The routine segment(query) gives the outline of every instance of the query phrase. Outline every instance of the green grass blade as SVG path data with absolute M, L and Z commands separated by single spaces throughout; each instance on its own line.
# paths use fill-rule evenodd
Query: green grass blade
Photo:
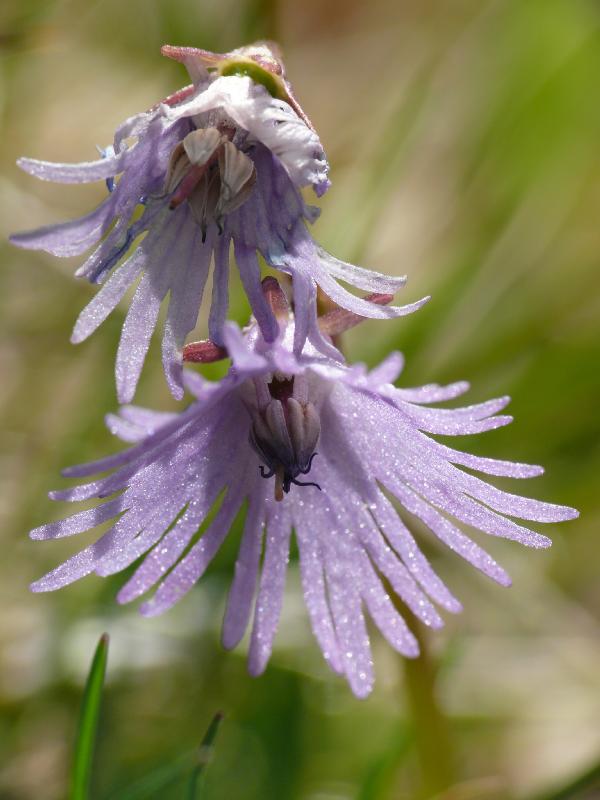
M 201 796 L 202 782 L 200 780 L 206 767 L 210 761 L 214 747 L 214 742 L 221 722 L 223 718 L 222 712 L 217 712 L 213 718 L 202 741 L 198 752 L 197 763 L 192 773 L 190 780 L 188 794 L 188 800 L 198 800 Z
M 366 771 L 356 796 L 356 800 L 380 800 L 389 797 L 389 787 L 395 784 L 398 776 L 414 746 L 414 732 L 411 725 L 403 722 L 398 727 L 390 739 L 387 749 L 370 764 Z
M 72 772 L 72 783 L 71 800 L 88 800 L 92 764 L 104 679 L 108 654 L 109 639 L 107 634 L 103 634 L 100 638 L 92 661 L 85 688 L 82 704 Z
M 186 797 L 190 800 L 199 800 L 201 786 L 200 779 L 204 770 L 211 758 L 214 747 L 215 738 L 223 715 L 219 712 L 213 718 L 198 750 L 193 753 L 189 752 L 179 757 L 171 763 L 162 765 L 140 779 L 126 789 L 110 795 L 110 800 L 147 800 L 158 797 L 164 790 L 180 782 L 184 785 L 183 777 L 188 775 L 191 767 L 192 772 L 189 780 Z
M 183 782 L 183 776 L 188 774 L 190 767 L 195 763 L 191 753 L 187 753 L 172 763 L 161 765 L 125 789 L 109 795 L 110 800 L 147 800 L 161 796 L 160 793 L 178 782 Z

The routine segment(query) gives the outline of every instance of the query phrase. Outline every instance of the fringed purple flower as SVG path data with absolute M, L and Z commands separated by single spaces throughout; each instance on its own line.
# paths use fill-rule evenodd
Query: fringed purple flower
M 296 314 L 294 350 L 300 354 L 307 339 L 319 350 L 336 358 L 335 349 L 321 336 L 316 319 L 316 293 L 317 285 L 338 305 L 362 316 L 384 318 L 404 315 L 420 307 L 427 298 L 411 305 L 383 308 L 350 294 L 337 280 L 370 292 L 396 292 L 406 279 L 386 276 L 339 261 L 315 244 L 306 227 L 320 212 L 306 205 L 298 189 L 311 185 L 319 197 L 329 188 L 328 165 L 320 140 L 292 93 L 281 62 L 270 46 L 259 44 L 221 55 L 191 48 L 163 47 L 164 54 L 184 62 L 194 82 L 146 113 L 131 117 L 117 129 L 113 144 L 98 161 L 72 165 L 20 159 L 21 168 L 40 179 L 66 183 L 107 182 L 109 195 L 95 211 L 77 220 L 14 236 L 13 243 L 26 248 L 44 250 L 58 256 L 78 255 L 97 245 L 76 275 L 103 286 L 78 318 L 71 341 L 82 342 L 105 320 L 131 286 L 140 279 L 124 324 L 116 361 L 117 392 L 121 403 L 132 399 L 164 298 L 170 296 L 162 343 L 164 371 L 173 396 L 183 396 L 181 347 L 195 325 L 210 266 L 214 264 L 209 330 L 213 343 L 223 345 L 223 328 L 228 309 L 228 279 L 231 244 L 245 291 L 265 341 L 273 342 L 279 329 L 260 289 L 259 253 L 269 265 L 292 275 Z
M 265 281 L 265 295 L 282 331 L 269 347 L 255 324 L 243 336 L 231 322 L 223 330 L 223 341 L 233 365 L 220 383 L 208 383 L 192 372 L 184 377 L 197 400 L 182 414 L 161 414 L 127 405 L 107 420 L 110 430 L 134 446 L 120 454 L 65 471 L 67 475 L 79 478 L 110 470 L 109 476 L 51 494 L 54 499 L 77 501 L 100 497 L 102 504 L 31 532 L 34 539 L 61 538 L 113 521 L 112 527 L 91 545 L 32 585 L 35 591 L 55 590 L 92 572 L 109 576 L 142 559 L 117 598 L 125 604 L 155 589 L 140 609 L 145 615 L 161 614 L 183 597 L 201 577 L 227 535 L 237 514 L 245 507 L 246 519 L 223 625 L 223 645 L 230 649 L 240 641 L 252 617 L 248 670 L 256 676 L 266 668 L 281 611 L 292 530 L 298 543 L 302 584 L 312 628 L 329 666 L 346 677 L 355 695 L 365 697 L 373 686 L 373 666 L 365 619 L 368 614 L 392 646 L 408 658 L 418 655 L 418 644 L 389 595 L 387 585 L 422 622 L 436 629 L 444 623 L 434 605 L 456 613 L 462 606 L 433 570 L 395 508 L 395 503 L 422 521 L 434 536 L 482 572 L 504 586 L 511 582 L 506 572 L 456 525 L 462 524 L 536 548 L 550 546 L 550 539 L 508 518 L 554 523 L 577 516 L 573 509 L 521 497 L 499 489 L 461 468 L 489 475 L 525 478 L 542 474 L 540 467 L 474 456 L 437 442 L 430 436 L 475 434 L 510 423 L 511 418 L 500 414 L 508 402 L 506 397 L 462 408 L 434 409 L 429 404 L 452 400 L 468 390 L 466 382 L 399 389 L 392 385 L 402 369 L 402 358 L 397 352 L 369 373 L 361 365 L 349 368 L 323 356 L 308 343 L 301 354 L 293 352 L 294 326 L 275 280 Z M 336 334 L 358 320 L 342 310 L 319 318 L 322 334 Z M 209 342 L 191 347 L 198 360 L 212 359 L 223 352 Z M 217 511 L 201 536 L 197 531 L 212 509 Z

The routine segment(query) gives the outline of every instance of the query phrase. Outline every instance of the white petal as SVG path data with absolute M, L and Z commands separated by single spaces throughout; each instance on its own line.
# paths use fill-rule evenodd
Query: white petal
M 281 161 L 293 181 L 299 186 L 327 184 L 328 164 L 319 138 L 294 111 L 286 102 L 272 97 L 265 88 L 253 82 L 249 77 L 227 76 L 218 78 L 189 101 L 173 108 L 164 105 L 160 108 L 167 118 L 173 120 L 183 117 L 196 115 L 217 108 L 222 108 L 234 122 L 271 150 Z

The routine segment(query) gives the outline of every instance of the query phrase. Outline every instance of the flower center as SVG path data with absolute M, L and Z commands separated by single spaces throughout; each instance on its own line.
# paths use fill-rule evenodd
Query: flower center
M 196 130 L 188 134 L 173 151 L 165 180 L 165 193 L 172 195 L 168 206 L 173 210 L 186 200 L 202 232 L 202 241 L 205 242 L 208 225 L 213 221 L 222 234 L 224 217 L 242 205 L 249 197 L 256 179 L 256 170 L 250 158 L 239 150 L 232 142 L 234 131 L 225 126 L 219 128 L 211 127 Z
M 288 493 L 292 485 L 321 487 L 315 483 L 298 481 L 298 476 L 309 474 L 320 434 L 320 419 L 314 404 L 308 399 L 308 385 L 304 376 L 287 376 L 275 373 L 269 382 L 264 378 L 256 378 L 254 382 L 256 391 L 257 407 L 251 411 L 252 421 L 249 437 L 250 443 L 264 464 L 259 467 L 262 478 L 275 477 L 275 500 L 282 500 L 284 493 Z

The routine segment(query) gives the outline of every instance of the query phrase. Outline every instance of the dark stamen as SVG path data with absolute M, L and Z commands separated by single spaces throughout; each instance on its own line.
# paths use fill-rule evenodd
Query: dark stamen
M 315 487 L 321 491 L 322 491 L 320 485 L 315 482 L 302 482 L 295 479 L 291 479 L 291 483 L 292 483 L 298 486 L 302 486 L 304 487 L 311 486 Z
M 303 470 L 300 470 L 300 473 L 306 475 L 310 470 L 312 465 L 313 459 L 319 454 L 315 451 L 310 457 L 307 467 Z
M 281 478 L 281 489 L 285 494 L 289 493 L 292 484 L 303 487 L 312 486 L 322 491 L 320 485 L 315 482 L 305 482 L 299 481 L 288 473 L 282 471 L 278 473 L 277 467 L 268 469 L 264 465 L 260 464 L 259 469 L 261 477 L 267 479 L 279 474 Z M 299 474 L 306 475 L 310 471 L 313 459 L 319 453 L 315 452 L 310 457 L 307 467 L 303 470 L 299 470 Z

